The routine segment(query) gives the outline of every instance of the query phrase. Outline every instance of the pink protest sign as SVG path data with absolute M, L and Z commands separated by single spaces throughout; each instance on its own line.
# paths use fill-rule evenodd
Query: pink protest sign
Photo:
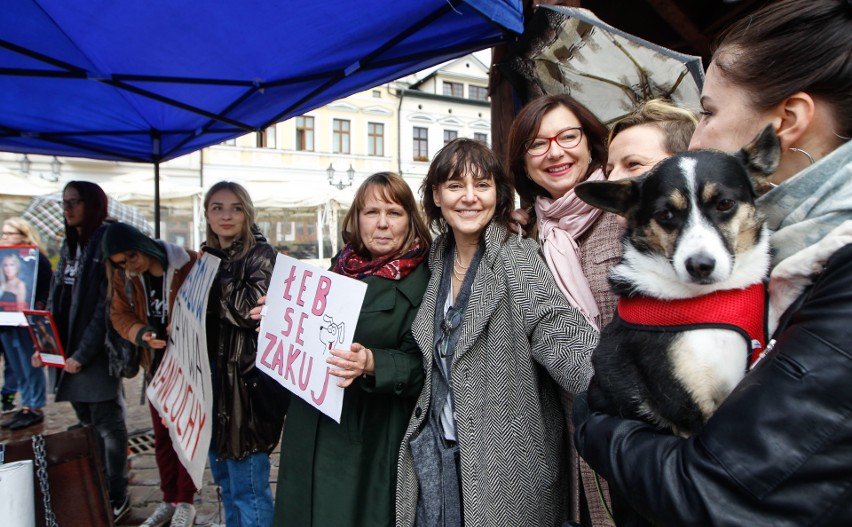
M 276 380 L 286 388 L 339 423 L 344 390 L 336 385 L 337 378 L 330 375 L 326 359 L 330 348 L 347 349 L 351 346 L 356 325 L 367 286 L 363 282 L 339 275 L 279 254 L 277 258 L 267 296 L 265 314 L 261 320 L 256 364 L 259 369 Z

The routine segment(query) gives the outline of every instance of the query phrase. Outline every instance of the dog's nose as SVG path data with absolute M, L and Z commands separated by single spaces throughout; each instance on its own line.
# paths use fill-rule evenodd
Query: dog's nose
M 687 258 L 685 265 L 688 272 L 693 278 L 701 280 L 709 277 L 715 269 L 715 260 L 711 257 L 705 254 L 701 254 Z

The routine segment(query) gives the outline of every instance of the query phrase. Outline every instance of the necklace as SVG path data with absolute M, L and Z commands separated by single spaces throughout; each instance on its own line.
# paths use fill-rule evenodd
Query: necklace
M 465 277 L 466 273 L 470 266 L 463 266 L 458 259 L 458 253 L 456 253 L 454 257 L 452 272 L 454 277 L 460 282 L 463 282 Z
M 465 271 L 459 272 L 456 271 L 455 261 L 453 267 L 452 272 L 453 276 L 460 282 L 463 282 L 465 275 Z
M 454 259 L 454 265 L 457 264 L 459 268 L 466 271 L 468 268 L 469 270 L 469 266 L 463 266 L 460 262 L 458 258 L 458 253 L 456 253 Z

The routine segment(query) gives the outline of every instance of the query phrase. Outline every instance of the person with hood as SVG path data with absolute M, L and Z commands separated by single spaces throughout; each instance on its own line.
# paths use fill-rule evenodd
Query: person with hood
M 272 401 L 271 393 L 280 393 L 267 387 L 267 380 L 277 386 L 276 382 L 255 368 L 258 323 L 249 313 L 268 289 L 277 252 L 266 240 L 254 223 L 255 211 L 247 190 L 238 183 L 223 181 L 213 185 L 205 195 L 204 204 L 207 231 L 206 242 L 202 249 L 221 258 L 218 274 L 211 287 L 207 313 L 207 341 L 213 388 L 213 433 L 209 457 L 211 472 L 221 491 L 227 525 L 242 527 L 267 527 L 272 524 L 273 502 L 270 484 L 270 454 L 280 438 L 287 399 Z
M 109 283 L 108 300 L 110 307 L 110 321 L 117 334 L 139 347 L 141 351 L 140 363 L 145 370 L 146 379 L 150 382 L 165 354 L 168 329 L 177 293 L 198 257 L 196 253 L 161 240 L 155 241 L 132 226 L 122 223 L 113 223 L 107 229 L 102 240 L 102 245 Z M 157 527 L 169 522 L 172 527 L 187 527 L 192 525 L 195 515 L 193 497 L 197 490 L 190 476 L 178 458 L 166 427 L 154 406 L 149 403 L 154 433 L 155 453 L 163 500 L 141 527 Z

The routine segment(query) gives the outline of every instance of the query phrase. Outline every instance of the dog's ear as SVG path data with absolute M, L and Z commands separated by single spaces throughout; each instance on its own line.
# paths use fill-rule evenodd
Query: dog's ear
M 581 183 L 574 188 L 577 196 L 588 204 L 606 211 L 625 216 L 629 207 L 637 202 L 639 197 L 639 186 L 636 182 L 637 178 L 630 178 L 614 181 L 589 181 Z
M 745 166 L 753 187 L 757 195 L 762 195 L 773 187 L 769 179 L 777 168 L 780 160 L 780 142 L 775 132 L 772 124 L 765 127 L 751 142 L 739 151 L 735 155 Z

